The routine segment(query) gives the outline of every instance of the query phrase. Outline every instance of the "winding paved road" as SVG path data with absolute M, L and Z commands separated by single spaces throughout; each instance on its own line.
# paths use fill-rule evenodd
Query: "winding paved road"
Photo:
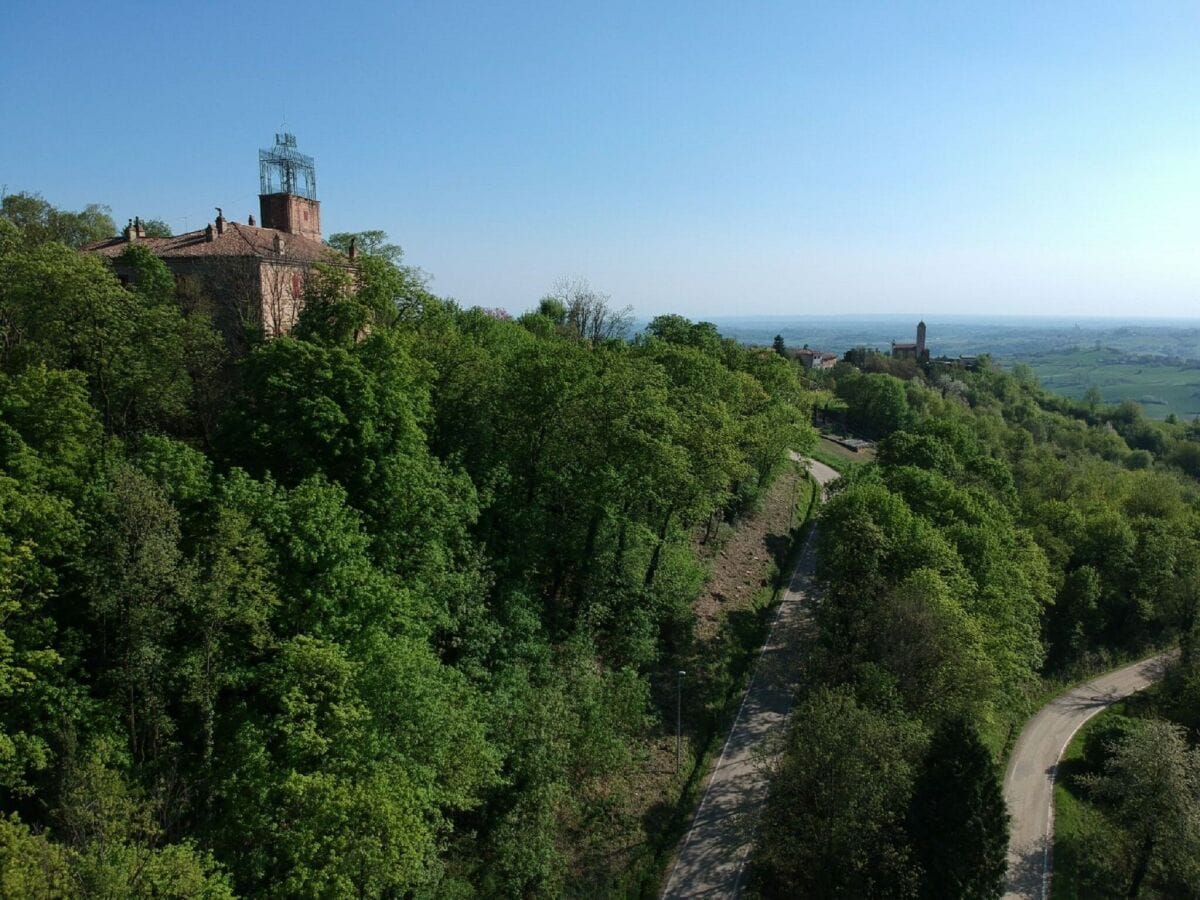
M 809 533 L 754 670 L 750 684 L 691 825 L 680 846 L 662 897 L 666 900 L 689 898 L 736 898 L 753 838 L 753 827 L 767 794 L 767 776 L 760 763 L 766 738 L 784 727 L 796 687 L 797 659 L 809 619 L 805 601 L 812 591 L 815 526 Z M 827 465 L 792 454 L 793 459 L 806 462 L 813 477 L 823 487 L 840 475 Z
M 1109 673 L 1063 694 L 1041 709 L 1025 726 L 1012 753 L 1004 779 L 1004 796 L 1012 818 L 1005 900 L 1044 900 L 1048 899 L 1052 857 L 1054 780 L 1059 759 L 1073 736 L 1083 724 L 1112 704 L 1148 686 L 1160 678 L 1169 654 L 1163 654 Z

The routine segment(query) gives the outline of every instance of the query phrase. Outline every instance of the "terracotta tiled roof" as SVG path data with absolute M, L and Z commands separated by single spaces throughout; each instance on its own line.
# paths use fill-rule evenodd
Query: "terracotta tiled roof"
M 319 261 L 347 263 L 344 256 L 319 241 L 275 229 L 250 226 L 227 221 L 221 234 L 214 232 L 212 241 L 207 240 L 203 229 L 165 238 L 141 237 L 135 240 L 161 258 L 178 258 L 219 256 L 234 257 L 256 257 L 308 264 Z M 84 252 L 97 253 L 111 258 L 119 256 L 132 244 L 123 237 L 119 236 L 84 246 Z M 274 238 L 278 235 L 282 242 L 283 254 L 276 253 Z

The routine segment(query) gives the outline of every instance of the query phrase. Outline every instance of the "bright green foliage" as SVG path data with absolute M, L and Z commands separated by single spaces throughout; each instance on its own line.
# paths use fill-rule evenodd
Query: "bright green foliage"
M 415 889 L 436 871 L 437 834 L 445 826 L 439 810 L 468 807 L 494 764 L 478 724 L 476 702 L 467 686 L 443 668 L 420 642 L 375 634 L 366 636 L 361 650 L 301 635 L 282 644 L 263 674 L 264 704 L 260 717 L 243 726 L 232 749 L 238 765 L 224 773 L 218 794 L 228 826 L 223 844 L 250 885 L 283 884 L 290 895 L 370 895 Z M 407 698 L 403 706 L 394 705 L 398 696 Z
M 838 483 L 822 514 L 817 545 L 822 597 L 815 610 L 820 646 L 806 675 L 818 683 L 847 686 L 872 713 L 935 734 L 905 827 L 905 840 L 924 871 L 922 892 L 927 896 L 998 896 L 1003 865 L 1002 814 L 992 765 L 975 732 L 995 735 L 1021 711 L 1028 687 L 1044 672 L 1073 672 L 1105 662 L 1111 652 L 1142 652 L 1174 637 L 1182 638 L 1184 657 L 1167 677 L 1160 708 L 1192 728 L 1200 721 L 1194 645 L 1200 606 L 1200 490 L 1177 472 L 1200 431 L 1177 423 L 1151 424 L 1134 404 L 1087 407 L 1044 393 L 1026 372 L 1010 376 L 989 367 L 969 373 L 855 352 L 826 378 L 847 405 L 845 424 L 863 434 L 880 438 L 876 464 L 859 467 Z M 1155 835 L 1121 848 L 1124 880 L 1174 889 L 1196 876 L 1165 862 Z M 1163 809 L 1183 837 L 1169 849 L 1196 858 L 1184 817 Z M 823 813 L 835 821 L 855 821 L 854 800 L 830 800 Z M 789 742 L 780 772 L 791 772 L 806 751 Z M 1154 786 L 1138 784 L 1119 803 L 1156 795 Z M 1189 789 L 1176 777 L 1174 793 L 1187 797 Z M 1164 737 L 1163 758 L 1175 753 Z
M 428 369 L 408 355 L 402 343 L 386 334 L 377 334 L 349 349 L 284 338 L 259 346 L 242 367 L 242 388 L 220 439 L 230 460 L 256 473 L 270 473 L 286 485 L 319 474 L 344 487 L 349 502 L 365 516 L 375 553 L 384 566 L 413 574 L 446 565 L 445 551 L 466 540 L 461 529 L 474 514 L 471 486 L 429 455 L 420 423 L 429 415 Z
M 235 896 L 228 879 L 207 855 L 200 853 L 189 843 L 173 844 L 152 850 L 148 845 L 119 842 L 73 850 L 51 840 L 45 832 L 34 834 L 14 817 L 0 820 L 0 895 L 31 900 L 67 900 L 78 896 L 137 898 L 202 898 L 206 900 L 224 900 Z
M 71 689 L 62 682 L 65 649 L 55 639 L 54 611 L 63 583 L 63 562 L 78 559 L 84 543 L 84 527 L 74 507 L 85 498 L 101 431 L 78 373 L 56 372 L 36 365 L 13 377 L 0 375 L 0 700 L 0 787 L 17 794 L 26 794 L 46 774 L 53 757 L 51 749 L 57 716 L 70 699 Z
M 98 259 L 68 249 L 108 227 L 100 209 L 72 216 L 23 194 L 6 198 L 0 222 L 0 871 L 4 892 L 36 896 L 563 896 L 582 875 L 581 836 L 613 814 L 613 776 L 639 764 L 630 744 L 657 727 L 647 675 L 672 668 L 691 639 L 691 603 L 705 576 L 694 546 L 757 503 L 791 451 L 811 445 L 811 394 L 784 355 L 723 339 L 713 325 L 664 315 L 632 343 L 622 340 L 627 315 L 582 283 L 565 283 L 521 319 L 436 299 L 381 232 L 359 232 L 354 270 L 326 269 L 309 280 L 306 308 L 292 336 L 258 344 L 237 362 L 159 261 L 135 243 L 121 261 L 135 275 L 126 289 Z M 846 478 L 825 511 L 820 534 L 819 649 L 809 675 L 828 684 L 804 698 L 786 742 L 759 852 L 767 893 L 860 896 L 988 895 L 995 866 L 994 778 L 973 731 L 1013 705 L 1044 662 L 1064 669 L 1107 651 L 1195 633 L 1200 605 L 1200 506 L 1188 473 L 1196 426 L 1146 421 L 1134 406 L 1086 410 L 994 370 L 950 375 L 865 355 L 830 374 L 852 427 L 882 438 L 878 462 Z M 1200 707 L 1188 655 L 1169 696 L 1182 721 Z M 964 849 L 944 866 L 926 851 L 953 839 Z M 962 788 L 943 798 L 923 785 L 949 779 Z
M 163 843 L 161 797 L 156 803 L 143 798 L 136 787 L 130 785 L 122 770 L 128 763 L 108 740 L 100 740 L 83 752 L 71 752 L 63 762 L 61 806 L 57 816 L 60 833 L 72 849 L 66 857 L 79 895 L 147 898 L 166 897 L 232 898 L 228 877 L 208 853 L 196 849 L 193 842 Z
M 327 240 L 328 245 L 344 254 L 349 254 L 352 241 L 356 248 L 356 252 L 364 255 L 378 257 L 398 267 L 403 256 L 402 248 L 389 242 L 386 233 L 380 230 L 369 230 L 358 232 L 341 232 L 332 234 Z
M 343 268 L 319 265 L 305 285 L 305 305 L 293 335 L 299 338 L 344 346 L 348 346 L 371 332 L 414 316 L 434 298 L 425 289 L 425 275 L 415 268 L 394 264 L 383 251 L 358 257 L 352 273 Z
M 146 246 L 133 243 L 117 259 L 118 263 L 130 271 L 130 290 L 150 306 L 167 306 L 173 303 L 175 292 L 174 278 L 164 264 Z
M 794 709 L 781 761 L 773 773 L 770 797 L 758 829 L 756 865 L 760 866 L 765 895 L 775 897 L 915 897 L 917 888 L 917 873 L 904 838 L 903 821 L 912 788 L 913 758 L 920 746 L 912 732 L 887 720 L 856 702 L 849 690 L 820 690 L 805 698 Z
M 481 852 L 482 867 L 472 876 L 484 896 L 561 895 L 565 876 L 564 835 L 586 824 L 588 785 L 635 762 L 629 757 L 628 740 L 645 726 L 646 684 L 631 671 L 597 672 L 594 646 L 577 637 L 538 668 L 528 662 L 500 670 L 494 707 L 496 739 L 506 754 L 505 786 L 493 796 L 487 818 L 493 821 Z
M 142 219 L 141 222 L 145 236 L 150 237 L 172 237 L 172 229 L 165 221 L 157 219 Z
M 55 241 L 73 248 L 114 236 L 117 230 L 108 207 L 92 203 L 79 212 L 71 212 L 55 208 L 38 194 L 22 192 L 3 196 L 0 206 L 0 221 L 9 222 L 22 232 L 21 241 L 30 247 Z
M 4 322 L 5 337 L 0 368 L 13 374 L 37 362 L 58 369 L 77 369 L 86 375 L 93 402 L 108 428 L 120 433 L 175 423 L 184 415 L 192 389 L 186 365 L 187 329 L 184 316 L 162 291 L 161 278 L 147 282 L 143 293 L 123 290 L 100 259 L 80 255 L 60 244 L 47 243 L 30 250 L 0 255 L 0 314 Z
M 989 658 L 986 626 L 970 615 L 954 598 L 946 580 L 930 569 L 918 569 L 885 595 L 870 615 L 872 619 L 866 630 L 870 642 L 866 658 L 877 662 L 889 675 L 905 705 L 925 721 L 936 721 L 947 716 L 982 713 L 996 693 L 996 664 Z
M 1154 720 L 1130 732 L 1113 747 L 1103 774 L 1084 777 L 1084 781 L 1096 798 L 1110 805 L 1117 820 L 1126 826 L 1131 842 L 1126 848 L 1129 879 L 1128 896 L 1136 897 L 1148 875 L 1176 889 L 1185 891 L 1200 883 L 1200 750 L 1189 747 L 1183 728 L 1170 723 Z
M 670 344 L 694 347 L 710 355 L 718 355 L 721 350 L 721 340 L 715 326 L 708 322 L 692 323 L 683 316 L 669 314 L 659 316 L 652 320 L 647 329 L 648 333 Z
M 683 339 L 616 340 L 624 315 L 584 288 L 543 303 L 535 328 L 434 298 L 381 233 L 359 233 L 354 271 L 324 270 L 308 281 L 305 311 L 293 335 L 258 344 L 236 361 L 159 260 L 137 243 L 120 260 L 133 276 L 124 288 L 101 261 L 50 240 L 50 213 L 8 197 L 0 225 L 0 806 L 0 880 L 6 893 L 33 896 L 501 896 L 559 896 L 571 888 L 585 831 L 611 808 L 610 779 L 638 764 L 630 745 L 654 729 L 646 673 L 667 667 L 689 638 L 691 603 L 705 577 L 693 545 L 718 520 L 752 507 L 793 449 L 809 442 L 808 397 L 786 359 L 721 340 L 712 326 L 682 322 Z
M 0 820 L 0 896 L 33 900 L 65 900 L 73 895 L 79 887 L 71 869 L 69 852 L 59 844 L 49 841 L 45 834 L 35 835 L 14 815 Z
M 830 670 L 878 679 L 881 671 L 912 713 L 931 723 L 949 714 L 987 717 L 991 710 L 1011 703 L 1039 669 L 1043 658 L 1042 613 L 1052 598 L 1052 581 L 1044 551 L 1014 517 L 1015 489 L 1009 466 L 985 453 L 978 438 L 959 423 L 937 419 L 920 423 L 910 431 L 895 431 L 880 446 L 878 467 L 861 471 L 834 496 L 823 514 L 818 543 L 820 574 L 831 602 L 820 605 L 817 616 Z
M 838 395 L 848 403 L 850 409 L 849 422 L 851 427 L 873 437 L 883 437 L 905 426 L 909 419 L 909 405 L 903 382 L 891 375 L 880 373 L 873 373 L 864 375 L 857 374 L 838 382 Z

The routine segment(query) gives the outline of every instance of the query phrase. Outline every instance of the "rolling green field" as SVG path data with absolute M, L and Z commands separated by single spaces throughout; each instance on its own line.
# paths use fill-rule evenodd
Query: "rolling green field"
M 1113 349 L 1080 349 L 1068 351 L 1031 354 L 1018 359 L 998 359 L 1006 367 L 1023 361 L 1032 368 L 1043 386 L 1054 392 L 1079 399 L 1094 385 L 1099 391 L 1105 404 L 1115 404 L 1127 399 L 1138 401 L 1148 417 L 1162 419 L 1173 412 L 1181 419 L 1191 420 L 1200 414 L 1200 364 L 1130 354 Z

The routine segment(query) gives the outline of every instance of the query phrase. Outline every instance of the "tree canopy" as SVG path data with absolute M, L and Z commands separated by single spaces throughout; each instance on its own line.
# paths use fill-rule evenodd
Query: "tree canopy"
M 705 577 L 695 540 L 708 522 L 751 510 L 786 461 L 786 451 L 812 440 L 808 396 L 786 360 L 720 340 L 703 325 L 683 328 L 705 340 L 623 340 L 627 319 L 600 294 L 577 285 L 516 321 L 437 298 L 381 232 L 358 232 L 354 273 L 323 269 L 308 281 L 305 310 L 291 336 L 256 341 L 232 359 L 204 314 L 146 247 L 132 244 L 121 262 L 133 275 L 123 286 L 102 261 L 68 247 L 92 238 L 36 197 L 11 196 L 0 221 L 0 844 L 0 892 L 33 896 L 560 896 L 580 874 L 571 835 L 605 813 L 607 779 L 632 763 L 632 740 L 655 727 L 648 685 L 690 635 L 690 604 Z

